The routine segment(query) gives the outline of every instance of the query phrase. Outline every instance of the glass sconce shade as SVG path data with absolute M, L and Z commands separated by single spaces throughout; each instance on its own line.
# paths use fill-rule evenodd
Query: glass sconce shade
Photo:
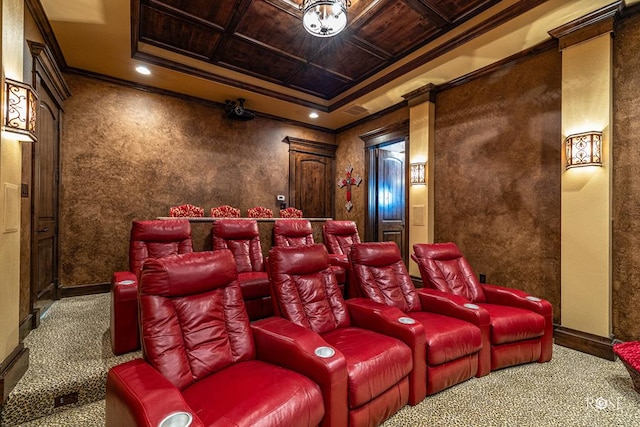
M 421 184 L 425 184 L 426 182 L 425 169 L 426 171 L 426 163 L 410 163 L 410 181 L 411 185 Z
M 38 101 L 37 96 L 33 90 L 29 85 L 9 79 L 5 79 L 5 104 L 4 113 L 3 132 L 10 134 L 9 137 L 22 141 L 37 142 L 36 127 L 36 118 Z
M 566 169 L 582 166 L 602 166 L 602 133 L 593 131 L 571 135 L 567 137 L 565 142 L 566 164 Z

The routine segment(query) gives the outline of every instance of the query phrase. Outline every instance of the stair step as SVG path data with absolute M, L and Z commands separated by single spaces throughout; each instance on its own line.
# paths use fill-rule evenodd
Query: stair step
M 24 343 L 29 349 L 29 368 L 9 395 L 0 413 L 0 425 L 6 427 L 19 425 L 44 417 L 65 412 L 105 399 L 106 374 L 111 367 L 124 362 L 142 356 L 140 351 L 114 357 L 111 351 L 109 329 L 110 293 L 101 294 L 68 298 L 54 302 L 50 309 L 42 316 L 40 326 L 34 330 L 24 339 Z
M 63 411 L 19 425 L 18 427 L 83 427 L 104 427 L 105 411 L 105 401 L 101 400 L 84 405 L 69 408 Z

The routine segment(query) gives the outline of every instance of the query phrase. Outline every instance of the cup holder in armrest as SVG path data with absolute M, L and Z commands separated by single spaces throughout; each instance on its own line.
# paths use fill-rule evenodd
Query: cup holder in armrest
M 131 285 L 135 284 L 135 281 L 133 280 L 123 280 L 118 282 L 116 282 L 120 285 Z
M 416 322 L 415 320 L 409 317 L 399 317 L 398 320 L 401 323 L 411 325 L 411 324 L 415 324 Z
M 162 420 L 158 426 L 159 427 L 189 427 L 192 422 L 192 415 L 187 412 L 176 412 L 169 415 Z
M 471 303 L 466 303 L 465 302 L 464 307 L 471 309 L 475 309 L 476 310 L 480 308 L 478 305 Z
M 541 298 L 540 298 L 533 296 L 527 296 L 526 299 L 531 301 L 538 302 L 542 301 Z
M 323 358 L 329 358 L 334 356 L 336 351 L 332 348 L 327 346 L 322 346 L 317 348 L 316 348 L 314 352 L 316 356 Z

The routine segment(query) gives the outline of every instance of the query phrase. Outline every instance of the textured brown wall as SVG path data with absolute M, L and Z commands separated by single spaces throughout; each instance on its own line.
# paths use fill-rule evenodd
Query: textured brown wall
M 561 57 L 559 52 L 553 50 L 438 94 L 436 104 L 435 135 L 435 240 L 439 242 L 454 241 L 470 262 L 477 274 L 485 273 L 489 283 L 518 288 L 547 299 L 554 305 L 554 320 L 560 321 L 560 259 Z
M 640 94 L 640 57 L 637 50 L 640 45 L 640 15 L 629 20 L 622 22 L 616 30 L 614 42 L 614 97 L 613 156 L 613 310 L 613 333 L 616 338 L 626 341 L 640 338 L 640 260 L 640 167 L 640 104 L 638 100 Z
M 380 128 L 403 122 L 409 118 L 409 110 L 407 106 L 375 119 L 370 120 L 339 133 L 337 136 L 338 148 L 336 155 L 336 171 L 337 177 L 343 178 L 350 163 L 353 167 L 353 175 L 359 175 L 364 179 L 358 187 L 352 187 L 352 202 L 355 207 L 348 213 L 344 206 L 346 202 L 346 191 L 336 187 L 335 218 L 342 220 L 352 220 L 356 222 L 361 239 L 365 240 L 365 196 L 367 189 L 367 179 L 365 175 L 365 155 L 364 142 L 359 136 Z
M 335 144 L 334 135 L 262 118 L 246 122 L 230 121 L 224 118 L 223 110 L 219 107 L 146 92 L 71 74 L 65 76 L 73 96 L 66 101 L 61 150 L 61 207 L 60 232 L 61 254 L 61 285 L 68 286 L 108 282 L 113 271 L 127 268 L 129 231 L 132 220 L 167 216 L 170 206 L 189 203 L 204 207 L 207 216 L 211 207 L 227 204 L 240 208 L 245 213 L 247 208 L 260 205 L 276 209 L 276 194 L 288 194 L 289 153 L 284 138 L 290 136 Z

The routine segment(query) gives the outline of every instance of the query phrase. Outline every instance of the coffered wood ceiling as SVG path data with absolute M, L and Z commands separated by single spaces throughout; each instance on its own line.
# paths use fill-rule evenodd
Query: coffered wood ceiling
M 134 19 L 132 32 L 137 40 L 200 60 L 272 82 L 328 100 L 333 98 L 491 6 L 499 0 L 353 0 L 348 12 L 348 26 L 340 35 L 328 38 L 319 38 L 307 33 L 301 25 L 302 14 L 296 3 L 283 0 L 221 0 L 213 2 L 206 0 L 134 0 L 134 8 L 138 19 Z
M 347 11 L 348 26 L 342 33 L 330 38 L 317 38 L 306 33 L 302 26 L 298 0 L 24 0 L 63 69 L 176 93 L 222 104 L 227 99 L 245 98 L 247 108 L 260 114 L 277 117 L 326 129 L 337 129 L 404 102 L 403 96 L 426 85 L 446 83 L 551 41 L 550 30 L 599 11 L 618 7 L 622 0 L 354 0 Z M 140 64 L 147 65 L 153 73 L 149 76 L 138 75 L 133 69 Z M 320 113 L 317 119 L 308 118 L 311 111 Z

